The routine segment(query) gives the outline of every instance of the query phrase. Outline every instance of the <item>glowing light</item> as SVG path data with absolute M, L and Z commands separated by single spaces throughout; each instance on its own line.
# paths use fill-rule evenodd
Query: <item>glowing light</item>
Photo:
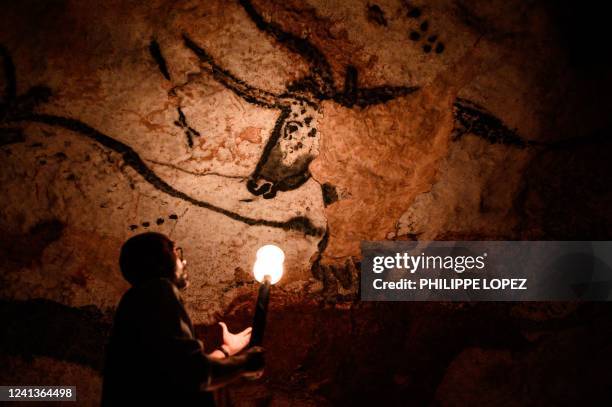
M 266 245 L 257 250 L 256 259 L 253 269 L 254 275 L 256 280 L 261 283 L 266 275 L 269 275 L 271 279 L 271 284 L 277 283 L 281 278 L 283 274 L 283 265 L 285 257 L 284 252 L 278 247 L 274 245 Z

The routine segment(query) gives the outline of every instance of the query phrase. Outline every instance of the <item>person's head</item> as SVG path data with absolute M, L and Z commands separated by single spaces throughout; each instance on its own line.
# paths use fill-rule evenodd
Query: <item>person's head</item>
M 172 281 L 181 289 L 186 288 L 188 284 L 186 268 L 186 260 L 183 259 L 182 249 L 166 236 L 160 233 L 148 232 L 131 237 L 122 245 L 119 262 L 122 274 L 127 281 L 133 286 L 137 285 L 151 278 L 166 278 Z

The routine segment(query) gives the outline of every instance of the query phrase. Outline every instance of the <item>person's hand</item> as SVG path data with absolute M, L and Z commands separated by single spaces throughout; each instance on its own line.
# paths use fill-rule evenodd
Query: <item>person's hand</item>
M 255 346 L 248 349 L 245 353 L 246 360 L 244 365 L 244 369 L 243 376 L 244 377 L 250 380 L 254 380 L 259 378 L 263 375 L 264 363 L 264 348 L 257 346 Z
M 243 350 L 248 344 L 250 340 L 252 329 L 250 326 L 241 332 L 234 334 L 230 333 L 227 326 L 224 322 L 219 322 L 219 325 L 221 325 L 223 334 L 223 349 L 231 356 L 236 354 Z

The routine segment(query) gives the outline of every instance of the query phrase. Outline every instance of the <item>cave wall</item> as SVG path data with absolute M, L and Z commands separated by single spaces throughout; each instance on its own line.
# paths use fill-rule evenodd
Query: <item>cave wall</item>
M 0 294 L 3 323 L 1 382 L 77 382 L 85 404 L 94 404 L 99 394 L 101 355 L 115 305 L 127 287 L 117 268 L 119 246 L 129 237 L 145 231 L 165 232 L 183 248 L 189 263 L 191 287 L 184 295 L 193 320 L 209 348 L 220 337 L 215 322 L 223 318 L 236 330 L 249 322 L 256 291 L 250 272 L 256 249 L 267 242 L 280 245 L 287 255 L 286 275 L 275 289 L 267 339 L 268 363 L 266 380 L 236 387 L 223 396 L 238 406 L 248 401 L 311 405 L 377 399 L 383 392 L 390 404 L 469 403 L 476 391 L 487 391 L 489 403 L 534 400 L 543 403 L 575 398 L 606 383 L 577 376 L 576 386 L 560 393 L 552 380 L 546 394 L 531 388 L 551 371 L 580 362 L 585 366 L 610 352 L 607 307 L 581 304 L 375 304 L 358 302 L 360 240 L 610 239 L 612 229 L 609 150 L 609 46 L 603 39 L 597 8 L 544 1 L 246 1 L 25 1 L 2 4 L 0 31 L 0 157 L 2 264 Z M 519 375 L 535 367 L 539 370 L 531 381 L 500 381 L 498 370 Z M 565 352 L 565 364 L 549 363 L 551 352 Z M 466 374 L 477 377 L 482 386 L 464 383 Z M 603 323 L 603 333 L 594 336 L 592 330 Z

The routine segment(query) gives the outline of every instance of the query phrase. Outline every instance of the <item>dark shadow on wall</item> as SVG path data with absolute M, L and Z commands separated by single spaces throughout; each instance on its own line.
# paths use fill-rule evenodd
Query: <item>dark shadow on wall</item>
M 605 390 L 611 383 L 606 368 L 611 355 L 612 323 L 609 317 L 612 304 L 531 303 L 527 304 L 495 303 L 344 303 L 334 306 L 314 300 L 298 305 L 272 307 L 264 344 L 267 350 L 266 381 L 238 384 L 230 389 L 230 398 L 237 402 L 246 398 L 255 402 L 269 401 L 282 394 L 338 405 L 434 405 L 442 400 L 444 405 L 453 405 L 453 396 L 474 406 L 491 397 L 501 404 L 511 401 L 503 398 L 509 393 L 518 404 L 534 402 L 539 405 L 557 404 L 561 400 L 570 404 L 580 404 L 590 395 L 600 402 L 612 400 Z M 110 328 L 111 315 L 91 307 L 72 308 L 47 300 L 0 301 L 0 319 L 4 327 L 0 335 L 0 347 L 2 355 L 17 355 L 26 359 L 44 356 L 88 366 L 101 373 L 106 339 Z M 249 297 L 223 318 L 233 332 L 251 322 L 253 298 Z M 217 324 L 196 326 L 197 334 L 208 343 L 209 352 L 220 337 Z M 489 357 L 484 363 L 468 359 L 475 352 Z M 500 353 L 513 355 L 510 359 L 497 359 Z M 498 372 L 503 367 L 514 379 Z
M 531 240 L 609 240 L 612 234 L 612 191 L 609 186 L 612 185 L 612 127 L 587 133 L 582 136 L 555 142 L 551 147 L 540 151 L 533 156 L 523 175 L 523 189 L 516 199 L 516 206 L 521 219 L 520 238 Z
M 4 262 L 5 267 L 20 268 L 27 267 L 36 262 L 40 262 L 44 250 L 52 243 L 59 240 L 65 227 L 64 223 L 57 219 L 51 219 L 40 222 L 33 226 L 24 234 L 17 234 L 4 230 L 0 230 L 3 236 L 0 240 L 0 255 Z M 0 275 L 0 282 L 2 278 Z
M 73 308 L 53 301 L 41 299 L 24 301 L 14 301 L 0 300 L 0 319 L 2 326 L 0 333 L 0 347 L 2 354 L 17 355 L 27 359 L 37 356 L 47 356 L 61 360 L 81 364 L 101 372 L 103 364 L 105 342 L 111 326 L 112 314 L 103 312 L 93 306 Z

